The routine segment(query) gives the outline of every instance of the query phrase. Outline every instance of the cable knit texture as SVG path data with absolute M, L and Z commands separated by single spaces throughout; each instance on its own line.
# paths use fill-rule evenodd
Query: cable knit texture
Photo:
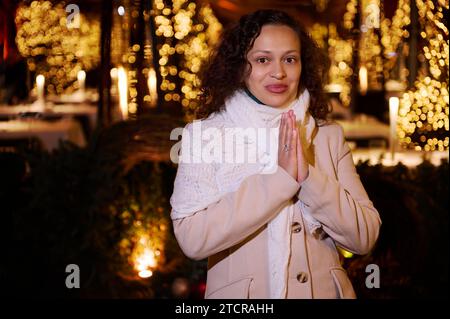
M 224 141 L 230 137 L 225 133 L 228 128 L 243 128 L 268 129 L 269 133 L 255 136 L 247 134 L 241 138 L 236 138 L 234 144 L 224 142 L 218 154 L 225 157 L 237 151 L 256 149 L 256 162 L 231 163 L 220 161 L 216 155 L 217 162 L 205 163 L 201 156 L 205 146 L 205 141 L 200 132 L 195 132 L 196 128 L 193 124 L 188 124 L 183 135 L 183 140 L 180 163 L 174 185 L 174 191 L 170 200 L 172 208 L 171 219 L 178 219 L 190 216 L 199 211 L 220 200 L 226 193 L 236 191 L 243 180 L 247 177 L 254 174 L 267 174 L 275 172 L 278 166 L 278 131 L 282 113 L 291 109 L 295 112 L 302 148 L 309 148 L 316 123 L 308 111 L 310 95 L 306 89 L 292 104 L 285 108 L 277 108 L 256 103 L 244 91 L 238 91 L 226 101 L 225 110 L 210 117 L 202 122 L 201 131 L 215 129 L 214 134 L 219 134 L 217 141 Z M 277 216 L 268 223 L 268 253 L 270 298 L 285 298 L 287 291 L 288 269 L 291 244 L 291 233 L 290 229 L 294 212 L 294 205 L 298 205 L 309 230 L 313 234 L 323 226 L 312 216 L 307 207 L 300 200 L 295 203 L 291 200 L 283 208 Z

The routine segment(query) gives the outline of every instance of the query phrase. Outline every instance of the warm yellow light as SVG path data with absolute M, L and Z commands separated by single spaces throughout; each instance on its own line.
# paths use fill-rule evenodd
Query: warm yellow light
M 194 106 L 187 101 L 190 97 L 183 93 L 180 95 L 173 92 L 176 88 L 175 81 L 171 77 L 177 77 L 181 80 L 180 87 L 186 85 L 190 86 L 193 90 L 197 91 L 200 85 L 198 77 L 195 73 L 198 73 L 202 64 L 208 57 L 211 49 L 219 37 L 222 27 L 219 21 L 215 17 L 213 12 L 209 5 L 204 5 L 200 6 L 185 0 L 174 1 L 172 5 L 163 6 L 161 0 L 155 0 L 154 8 L 156 7 L 155 17 L 156 31 L 157 35 L 166 37 L 162 40 L 162 46 L 158 49 L 160 58 L 157 65 L 155 65 L 155 70 L 161 75 L 161 82 L 157 84 L 164 93 L 158 99 L 181 102 L 185 107 L 192 106 L 187 112 L 187 121 L 193 114 Z M 180 63 L 177 69 L 169 57 L 175 54 L 180 55 Z
M 45 81 L 45 77 L 43 75 L 39 74 L 36 78 L 36 81 L 37 85 L 42 86 L 44 85 Z
M 116 79 L 118 75 L 118 69 L 116 68 L 112 68 L 110 72 L 110 75 L 112 79 Z
M 77 74 L 77 78 L 80 90 L 83 91 L 85 90 L 85 86 L 86 72 L 83 70 L 79 70 Z
M 338 247 L 338 249 L 341 255 L 345 258 L 351 258 L 353 257 L 353 253 L 350 252 L 340 247 Z
M 96 21 L 86 19 L 84 15 L 79 14 L 77 20 L 81 21 L 79 29 L 67 27 L 68 22 L 67 13 L 63 3 L 53 4 L 49 1 L 35 1 L 30 4 L 24 4 L 19 7 L 15 16 L 15 21 L 18 26 L 16 40 L 19 51 L 23 57 L 27 59 L 29 70 L 42 72 L 46 79 L 46 87 L 54 94 L 71 93 L 75 88 L 74 79 L 77 79 L 77 71 L 81 69 L 89 70 L 95 67 L 99 60 L 99 51 L 98 39 L 100 35 L 100 24 Z
M 40 74 L 36 77 L 36 80 L 37 94 L 38 100 L 43 100 L 44 98 L 44 91 L 45 79 L 44 75 Z
M 364 66 L 362 66 L 359 71 L 360 90 L 361 94 L 365 95 L 367 91 L 368 85 L 368 79 L 367 68 Z
M 84 81 L 86 78 L 86 72 L 84 70 L 80 70 L 79 72 L 78 70 L 77 77 L 78 81 Z
M 128 119 L 128 84 L 127 75 L 125 70 L 123 67 L 119 67 L 118 70 L 118 77 L 119 99 L 119 103 L 122 116 L 123 121 L 124 120 Z
M 145 270 L 141 271 L 138 273 L 139 277 L 144 278 L 148 278 L 152 276 L 153 274 L 154 273 L 150 270 Z
M 156 267 L 157 262 L 156 264 L 155 254 L 152 249 L 148 248 L 145 248 L 141 255 L 139 255 L 136 259 L 136 266 L 135 266 L 137 270 L 142 271 L 147 269 Z M 145 245 L 145 243 L 141 243 L 141 245 Z
M 152 269 L 156 269 L 157 263 L 156 256 L 160 256 L 160 252 L 157 250 L 158 253 L 156 254 L 153 249 L 149 247 L 150 241 L 148 236 L 142 235 L 137 243 L 137 247 L 134 253 L 132 258 L 134 267 L 138 273 L 139 277 L 146 278 L 151 277 L 153 273 Z
M 399 98 L 397 97 L 391 97 L 389 100 L 390 125 L 390 138 L 391 156 L 394 157 L 396 141 L 396 134 L 397 122 L 398 114 L 399 102 Z
M 148 80 L 147 82 L 149 90 L 151 101 L 151 106 L 156 106 L 157 100 L 157 82 L 156 73 L 154 69 L 150 67 L 148 75 Z

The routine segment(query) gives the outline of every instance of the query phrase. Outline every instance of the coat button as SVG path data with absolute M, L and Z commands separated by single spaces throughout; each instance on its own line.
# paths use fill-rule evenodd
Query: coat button
M 299 272 L 297 276 L 297 280 L 301 283 L 303 283 L 307 282 L 308 278 L 308 277 L 307 273 L 303 272 Z
M 295 233 L 299 233 L 302 229 L 302 227 L 300 223 L 296 222 L 295 222 L 293 223 L 292 224 L 292 232 Z

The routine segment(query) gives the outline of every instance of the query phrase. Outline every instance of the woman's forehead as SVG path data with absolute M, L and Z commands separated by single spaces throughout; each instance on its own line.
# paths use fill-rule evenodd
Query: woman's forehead
M 294 51 L 300 52 L 300 40 L 297 33 L 291 28 L 287 26 L 281 25 L 267 25 L 263 27 L 259 35 L 255 40 L 252 47 L 249 52 L 254 53 L 258 52 L 265 53 L 274 53 L 281 52 L 286 53 Z

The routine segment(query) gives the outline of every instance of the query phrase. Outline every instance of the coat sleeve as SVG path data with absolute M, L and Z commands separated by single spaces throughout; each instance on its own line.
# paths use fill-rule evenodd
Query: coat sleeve
M 237 244 L 256 231 L 274 217 L 298 191 L 299 185 L 284 169 L 278 166 L 277 171 L 272 174 L 255 174 L 246 178 L 235 192 L 228 193 L 216 202 L 190 216 L 173 220 L 174 232 L 177 240 L 185 255 L 193 259 L 200 260 L 231 247 Z
M 316 167 L 309 165 L 309 175 L 301 185 L 298 197 L 310 210 L 313 217 L 321 223 L 325 231 L 338 245 L 347 250 L 360 255 L 367 254 L 373 247 L 378 237 L 381 221 L 378 212 L 368 197 L 355 168 L 350 150 L 345 140 L 342 128 L 338 126 L 337 146 L 333 149 L 337 150 L 337 180 L 329 176 Z

